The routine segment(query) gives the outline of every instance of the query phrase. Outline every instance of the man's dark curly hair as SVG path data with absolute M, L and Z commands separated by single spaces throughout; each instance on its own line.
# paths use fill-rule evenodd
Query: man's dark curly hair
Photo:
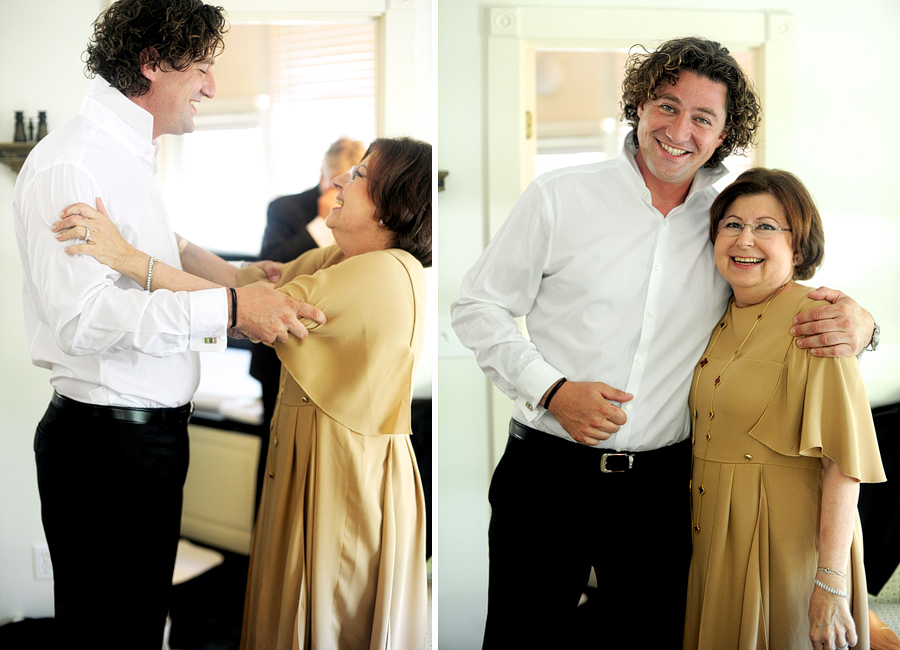
M 656 98 L 656 90 L 661 84 L 676 85 L 680 71 L 687 70 L 713 81 L 724 84 L 727 89 L 727 117 L 725 126 L 727 134 L 721 146 L 717 148 L 704 166 L 713 168 L 731 153 L 742 154 L 756 143 L 756 133 L 761 117 L 760 101 L 751 81 L 726 48 L 716 42 L 697 37 L 686 37 L 667 41 L 651 53 L 638 44 L 642 52 L 631 52 L 627 60 L 621 105 L 624 117 L 634 129 L 633 140 L 637 147 L 638 108 L 642 103 Z
M 228 28 L 223 8 L 205 4 L 200 0 L 116 0 L 94 23 L 94 31 L 85 53 L 86 73 L 89 77 L 99 75 L 128 97 L 137 97 L 149 92 L 150 82 L 141 72 L 141 64 L 147 62 L 184 72 L 195 62 L 209 60 L 221 53 L 224 48 L 223 38 Z

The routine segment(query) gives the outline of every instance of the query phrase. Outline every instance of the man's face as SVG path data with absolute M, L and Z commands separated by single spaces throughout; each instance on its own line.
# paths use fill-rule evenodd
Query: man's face
M 656 90 L 656 98 L 643 103 L 638 108 L 639 121 L 637 130 L 639 147 L 639 155 L 647 169 L 657 180 L 669 183 L 690 183 L 696 173 L 710 158 L 725 139 L 727 87 L 723 84 L 698 75 L 690 71 L 681 71 L 676 85 L 661 84 Z
M 194 131 L 194 116 L 197 112 L 199 103 L 203 98 L 211 98 L 215 97 L 216 88 L 213 72 L 213 61 L 194 62 L 186 71 L 174 70 L 164 64 L 150 68 L 145 67 L 144 73 L 151 81 L 150 91 L 136 100 L 143 107 L 153 115 L 154 120 L 153 135 L 154 139 L 163 134 L 180 135 Z

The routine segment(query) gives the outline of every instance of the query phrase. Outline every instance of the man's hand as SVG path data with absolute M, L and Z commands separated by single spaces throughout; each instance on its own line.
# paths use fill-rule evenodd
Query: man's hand
M 790 334 L 800 337 L 796 342 L 798 347 L 809 348 L 812 355 L 825 357 L 854 356 L 860 353 L 870 342 L 874 329 L 874 318 L 852 299 L 841 292 L 824 287 L 808 292 L 808 297 L 815 300 L 826 300 L 833 304 L 809 310 L 795 316 Z
M 600 440 L 606 440 L 626 422 L 626 414 L 610 401 L 623 402 L 631 400 L 634 396 L 599 382 L 573 382 L 567 381 L 559 389 L 551 401 L 549 410 L 563 427 L 577 442 L 591 446 L 597 445 Z
M 237 321 L 236 328 L 248 337 L 270 343 L 275 341 L 286 342 L 291 334 L 301 339 L 308 335 L 308 329 L 300 322 L 299 318 L 306 318 L 321 324 L 325 322 L 325 314 L 315 307 L 299 301 L 278 291 L 269 283 L 262 281 L 235 289 L 237 296 Z

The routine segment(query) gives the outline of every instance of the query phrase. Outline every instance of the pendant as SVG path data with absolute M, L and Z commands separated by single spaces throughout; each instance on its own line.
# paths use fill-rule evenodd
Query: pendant
M 693 530 L 695 533 L 699 533 L 701 529 L 698 523 L 693 526 Z

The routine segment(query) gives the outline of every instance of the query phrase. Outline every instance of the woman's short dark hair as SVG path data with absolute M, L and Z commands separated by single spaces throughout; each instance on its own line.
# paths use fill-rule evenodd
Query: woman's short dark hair
M 224 49 L 224 36 L 228 28 L 223 8 L 205 4 L 200 0 L 116 0 L 94 23 L 94 31 L 84 56 L 88 77 L 98 75 L 129 97 L 138 97 L 149 91 L 150 81 L 141 73 L 141 65 L 148 62 L 184 72 L 195 62 L 211 60 Z
M 634 129 L 633 142 L 637 146 L 638 107 L 642 104 L 656 98 L 656 90 L 661 84 L 676 85 L 681 71 L 686 70 L 715 82 L 724 84 L 727 89 L 727 115 L 725 126 L 727 133 L 722 144 L 715 151 L 704 167 L 714 167 L 730 154 L 742 154 L 755 144 L 755 136 L 761 117 L 760 103 L 752 82 L 726 48 L 717 42 L 695 37 L 685 37 L 664 42 L 657 50 L 650 52 L 641 46 L 642 52 L 631 53 L 627 58 L 621 105 L 624 117 Z
M 370 198 L 375 206 L 375 218 L 383 220 L 385 225 L 395 236 L 394 246 L 412 254 L 426 267 L 431 266 L 432 250 L 432 148 L 430 144 L 410 138 L 379 138 L 372 142 L 366 153 L 374 162 L 369 168 L 368 185 Z
M 727 211 L 736 199 L 744 196 L 769 195 L 776 199 L 782 208 L 791 230 L 792 247 L 795 255 L 793 280 L 806 280 L 811 279 L 821 265 L 824 255 L 824 232 L 820 215 L 813 198 L 799 178 L 789 172 L 776 169 L 753 168 L 743 173 L 717 196 L 710 209 L 710 237 L 712 242 L 716 242 L 719 222 L 727 216 Z

